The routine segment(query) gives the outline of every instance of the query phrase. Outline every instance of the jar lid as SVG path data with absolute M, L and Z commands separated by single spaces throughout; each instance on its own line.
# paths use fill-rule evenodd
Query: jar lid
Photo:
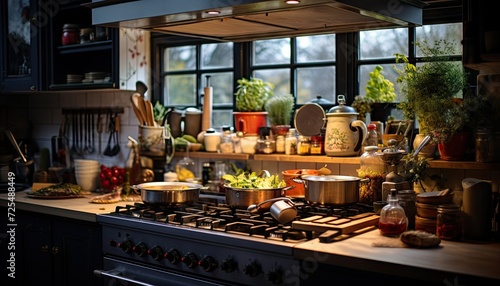
M 371 123 L 367 125 L 367 129 L 370 130 L 376 130 L 377 128 L 376 124 Z
M 64 24 L 63 27 L 63 29 L 78 29 L 81 27 L 77 24 Z
M 349 106 L 345 105 L 346 101 L 345 100 L 345 96 L 343 95 L 338 95 L 337 101 L 339 105 L 331 108 L 328 112 L 328 114 L 336 114 L 340 113 L 345 114 L 345 113 L 350 114 L 358 114 L 355 110 L 355 109 Z

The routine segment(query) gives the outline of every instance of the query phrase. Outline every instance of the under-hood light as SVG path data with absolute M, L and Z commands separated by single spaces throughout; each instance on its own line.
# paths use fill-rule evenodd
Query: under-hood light
M 210 10 L 205 12 L 208 14 L 211 15 L 218 15 L 222 12 L 215 10 Z

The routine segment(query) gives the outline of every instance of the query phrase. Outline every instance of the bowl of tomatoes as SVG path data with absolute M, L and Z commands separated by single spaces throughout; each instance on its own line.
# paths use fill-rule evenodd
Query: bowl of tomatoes
M 101 164 L 100 169 L 100 183 L 101 191 L 110 192 L 121 186 L 125 183 L 125 169 L 117 166 L 113 166 L 109 167 Z

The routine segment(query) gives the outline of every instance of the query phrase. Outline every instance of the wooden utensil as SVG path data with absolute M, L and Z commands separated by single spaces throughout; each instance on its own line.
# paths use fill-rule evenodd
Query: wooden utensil
M 148 125 L 151 126 L 155 126 L 154 113 L 153 107 L 152 103 L 148 100 L 144 100 L 145 106 L 146 108 L 147 120 L 146 120 Z
M 145 116 L 146 114 L 143 110 L 143 106 L 144 106 L 142 97 L 141 97 L 139 93 L 134 93 L 131 97 L 132 107 L 133 105 L 134 112 L 140 123 L 140 125 L 147 125 Z

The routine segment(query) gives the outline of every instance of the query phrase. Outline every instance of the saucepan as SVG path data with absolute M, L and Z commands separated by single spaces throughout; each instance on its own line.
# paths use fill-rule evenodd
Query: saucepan
M 314 175 L 304 175 L 301 179 L 305 187 L 305 200 L 314 203 L 326 205 L 349 205 L 359 202 L 359 183 L 362 181 L 367 181 L 370 179 L 363 179 L 351 176 L 333 175 L 322 175 L 318 176 Z M 297 182 L 300 179 L 293 179 Z
M 225 185 L 225 189 L 226 203 L 231 207 L 239 209 L 247 209 L 250 205 L 254 205 L 274 198 L 286 196 L 286 191 L 295 187 L 293 186 L 278 188 L 236 188 Z
M 251 205 L 246 209 L 251 213 L 260 213 L 269 211 L 273 218 L 275 218 L 279 223 L 284 224 L 288 223 L 297 217 L 297 210 L 294 203 L 291 199 L 287 198 L 278 197 L 264 201 L 257 205 Z
M 183 182 L 149 182 L 131 186 L 131 189 L 140 190 L 142 201 L 147 205 L 163 206 L 168 205 L 189 205 L 199 200 L 199 192 L 203 187 L 202 185 L 193 183 Z

